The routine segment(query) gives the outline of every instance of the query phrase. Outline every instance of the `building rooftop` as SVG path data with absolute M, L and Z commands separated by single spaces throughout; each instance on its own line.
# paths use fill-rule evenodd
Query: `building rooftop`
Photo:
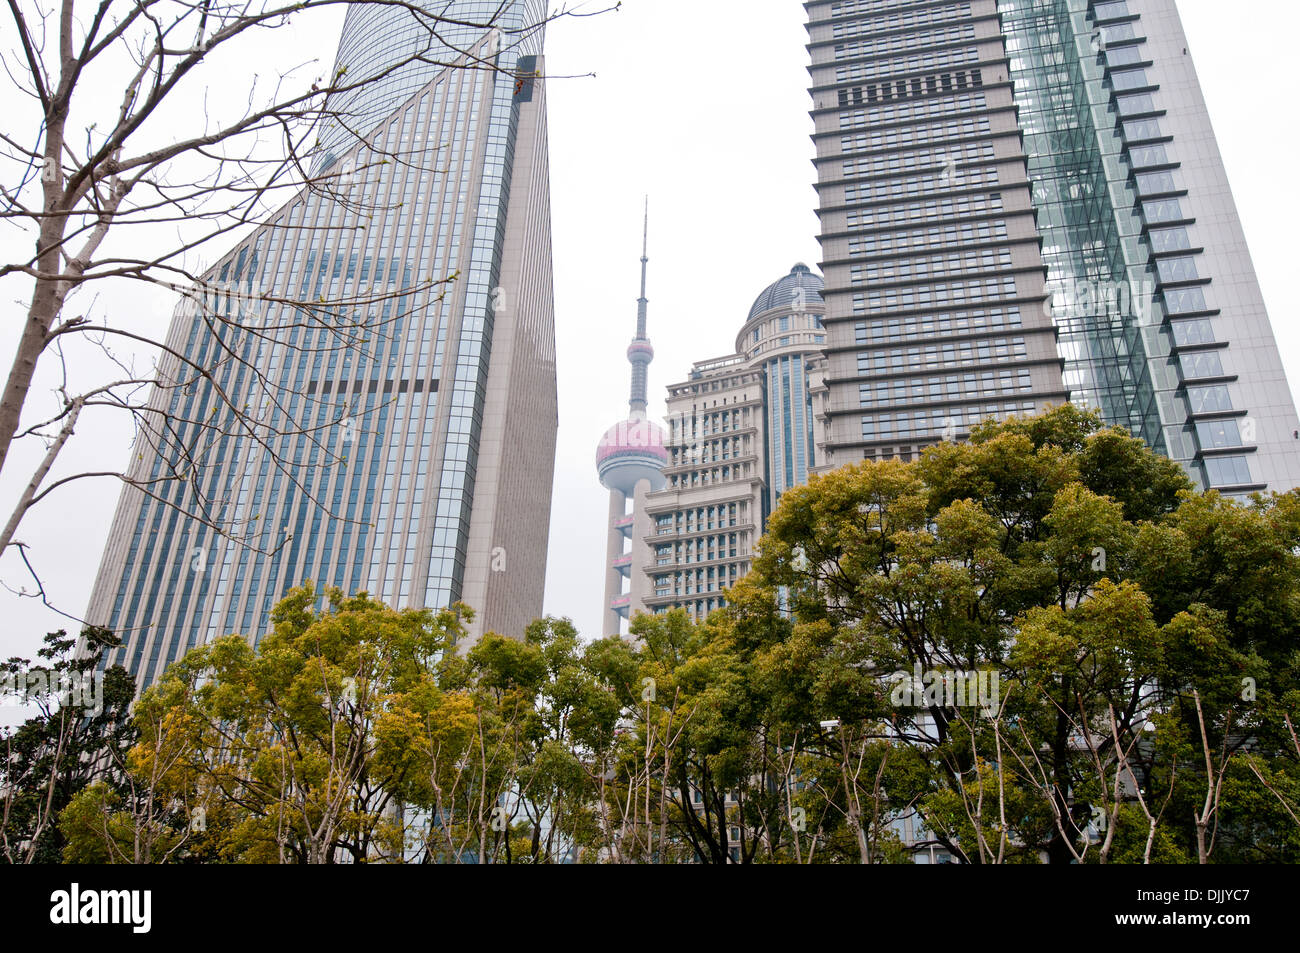
M 788 274 L 767 287 L 755 300 L 750 310 L 747 321 L 766 311 L 783 306 L 788 306 L 795 302 L 799 288 L 804 290 L 803 304 L 822 301 L 821 293 L 824 286 L 822 278 L 814 274 L 806 264 L 797 263 Z

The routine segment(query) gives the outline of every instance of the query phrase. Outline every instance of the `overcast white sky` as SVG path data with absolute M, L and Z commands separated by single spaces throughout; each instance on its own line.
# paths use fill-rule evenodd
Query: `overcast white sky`
M 545 611 L 571 617 L 585 637 L 599 637 L 607 496 L 595 477 L 594 452 L 601 433 L 626 414 L 629 368 L 623 354 L 634 331 L 643 195 L 650 195 L 650 334 L 658 355 L 650 369 L 651 415 L 662 417 L 664 385 L 683 379 L 693 361 L 729 353 L 754 296 L 799 260 L 815 266 L 819 260 L 802 4 L 794 0 L 624 0 L 620 13 L 557 24 L 548 37 L 548 73 L 597 76 L 553 81 L 550 88 L 552 203 L 561 414 Z M 1292 43 L 1300 31 L 1300 5 L 1292 0 L 1243 0 L 1228 7 L 1219 0 L 1177 0 L 1292 388 L 1300 384 L 1300 334 L 1286 282 L 1295 269 L 1294 223 L 1300 220 L 1300 190 L 1294 168 L 1300 146 L 1292 105 L 1300 96 Z M 51 598 L 74 615 L 84 610 L 117 497 L 117 484 L 83 484 L 29 517 L 18 534 L 41 553 Z M 0 592 L 0 657 L 31 652 L 45 631 L 72 625 L 31 601 Z M 107 427 L 81 436 L 77 459 L 119 468 L 127 461 L 129 434 Z M 279 38 L 281 48 L 331 61 L 341 16 Z M 7 370 L 23 309 L 11 284 L 1 299 L 0 363 Z M 0 564 L 6 582 L 19 582 L 10 560 Z M 8 503 L 17 491 L 9 482 L 0 487 L 0 503 Z

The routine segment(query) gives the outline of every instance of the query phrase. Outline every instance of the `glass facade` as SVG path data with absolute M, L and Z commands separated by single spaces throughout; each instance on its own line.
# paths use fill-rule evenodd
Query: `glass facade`
M 816 0 L 807 4 L 829 344 L 830 415 L 828 447 L 833 462 L 909 454 L 930 441 L 956 438 L 980 418 L 1032 412 L 1067 398 L 1093 409 L 1180 463 L 1204 485 L 1239 495 L 1257 488 L 1288 489 L 1300 481 L 1300 427 L 1172 0 L 969 0 L 944 4 L 902 0 Z M 1240 436 L 1240 453 L 1225 458 L 1220 442 L 1230 422 Z
M 136 472 L 159 487 L 147 496 L 126 490 L 91 603 L 92 617 L 127 640 L 105 663 L 126 665 L 145 686 L 189 648 L 229 631 L 261 636 L 275 602 L 304 579 L 352 592 L 364 588 L 391 605 L 444 606 L 462 598 L 500 276 L 521 107 L 533 90 L 516 76 L 534 72 L 542 35 L 522 29 L 538 17 L 536 2 L 431 4 L 441 15 L 474 22 L 500 12 L 505 39 L 470 30 L 443 36 L 500 71 L 407 63 L 351 104 L 379 117 L 362 142 L 334 136 L 341 174 L 331 188 L 307 187 L 209 271 L 206 279 L 216 291 L 189 300 L 174 319 L 170 343 L 191 365 L 212 371 L 187 382 L 182 364 L 164 362 L 160 372 L 167 425 L 137 461 Z M 427 36 L 404 9 L 358 5 L 348 12 L 338 63 L 364 50 L 366 72 L 407 60 L 416 34 Z M 215 414 L 229 418 L 217 437 L 203 424 Z M 242 418 L 228 409 L 227 402 L 250 408 Z
M 769 468 L 769 512 L 774 508 L 781 494 L 790 488 L 805 483 L 814 459 L 815 424 L 804 355 L 796 353 L 782 356 L 767 363 L 767 381 Z
M 1133 210 L 1136 199 L 1112 110 L 1102 83 L 1102 70 L 1092 52 L 1093 36 L 1086 13 L 1087 0 L 998 0 L 1019 113 L 1051 298 L 1046 308 L 1060 330 L 1058 345 L 1065 362 L 1064 381 L 1075 403 L 1100 409 L 1108 421 L 1122 424 L 1162 453 L 1166 447 L 1149 349 L 1160 349 L 1160 311 L 1152 300 L 1154 287 L 1140 239 L 1141 222 Z
M 427 13 L 443 18 L 436 22 L 401 5 L 351 6 L 343 26 L 333 72 L 337 84 L 348 87 L 328 104 L 330 116 L 322 129 L 314 171 L 327 169 L 381 121 L 425 85 L 439 68 L 465 58 L 488 68 L 495 58 L 477 47 L 490 25 L 501 31 L 499 46 L 517 54 L 538 53 L 546 7 L 542 0 L 443 0 L 426 4 Z

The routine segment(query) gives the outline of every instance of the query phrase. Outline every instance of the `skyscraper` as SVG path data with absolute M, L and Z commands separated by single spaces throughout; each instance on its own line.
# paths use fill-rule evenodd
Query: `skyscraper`
M 442 607 L 463 600 L 479 613 L 470 629 L 516 635 L 541 612 L 557 420 L 545 91 L 541 53 L 542 1 L 464 2 L 429 3 L 429 12 L 446 18 L 435 37 L 403 8 L 359 4 L 348 9 L 334 74 L 384 77 L 330 103 L 337 116 L 322 132 L 311 183 L 213 266 L 205 277 L 210 290 L 184 301 L 172 323 L 154 402 L 169 424 L 138 448 L 132 476 L 162 481 L 152 495 L 125 488 L 86 616 L 126 639 L 106 662 L 125 664 L 145 686 L 189 648 L 230 631 L 260 637 L 275 601 L 304 580 L 371 594 L 394 606 Z M 250 408 L 217 438 L 200 424 L 232 406 Z
M 1238 495 L 1257 489 L 1285 490 L 1300 484 L 1300 428 L 1173 0 L 817 0 L 807 3 L 829 349 L 829 451 L 833 463 L 910 453 L 945 436 L 961 436 L 981 417 L 1033 411 L 1069 395 L 1183 464 L 1202 485 Z
M 813 401 L 824 392 L 824 344 L 822 280 L 800 262 L 756 297 L 737 335 L 735 354 L 694 363 L 688 380 L 669 386 L 666 486 L 646 496 L 642 505 L 651 542 L 638 563 L 641 599 L 634 609 L 658 613 L 679 606 L 699 620 L 724 604 L 726 591 L 748 572 L 767 519 L 783 491 L 806 482 L 810 473 L 825 466 L 823 442 L 818 438 L 820 414 Z
M 602 605 L 603 635 L 621 634 L 623 624 L 644 599 L 645 578 L 637 569 L 644 564 L 648 531 L 644 506 L 645 495 L 664 486 L 663 468 L 667 460 L 663 429 L 647 418 L 647 390 L 648 368 L 655 354 L 647 335 L 648 200 L 641 260 L 641 290 L 637 305 L 636 334 L 626 353 L 632 368 L 628 418 L 612 426 L 600 439 L 595 460 L 601 482 L 610 492 L 604 595 Z

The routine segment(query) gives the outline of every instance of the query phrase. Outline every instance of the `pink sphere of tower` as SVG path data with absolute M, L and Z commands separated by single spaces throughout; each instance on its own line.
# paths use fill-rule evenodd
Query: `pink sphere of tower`
M 647 418 L 634 417 L 617 423 L 607 430 L 599 442 L 596 455 L 596 463 L 602 484 L 609 489 L 617 489 L 630 495 L 641 480 L 648 480 L 652 491 L 663 488 L 666 481 L 661 471 L 668 463 L 669 455 L 665 445 L 666 435 L 664 429 Z

